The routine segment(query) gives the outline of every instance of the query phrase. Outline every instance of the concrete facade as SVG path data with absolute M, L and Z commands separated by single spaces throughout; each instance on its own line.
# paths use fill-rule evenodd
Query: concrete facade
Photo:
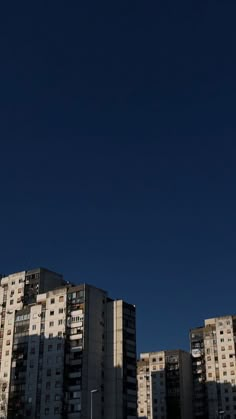
M 93 403 L 93 408 L 96 419 L 136 419 L 137 398 L 136 381 L 136 338 L 135 307 L 124 302 L 111 300 L 103 290 L 84 284 L 76 286 L 64 282 L 62 276 L 43 269 L 22 272 L 1 278 L 0 289 L 1 321 L 0 349 L 0 418 L 63 419 L 89 419 L 91 410 L 91 399 Z
M 190 335 L 192 357 L 193 369 L 194 400 L 194 418 L 199 419 L 203 419 L 207 418 L 212 419 L 218 418 L 231 419 L 236 419 L 236 368 L 235 353 L 236 331 L 236 316 L 225 316 L 206 320 L 203 327 L 191 330 Z
M 140 355 L 137 368 L 138 388 L 138 418 L 149 419 L 192 419 L 192 381 L 191 358 L 190 354 L 181 350 L 165 351 L 145 353 Z

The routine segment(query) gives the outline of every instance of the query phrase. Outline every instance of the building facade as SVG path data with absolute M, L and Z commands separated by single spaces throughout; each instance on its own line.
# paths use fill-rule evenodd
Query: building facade
M 199 419 L 207 418 L 212 419 L 218 418 L 231 419 L 236 419 L 236 370 L 235 353 L 236 331 L 236 316 L 225 316 L 206 320 L 203 327 L 191 330 L 190 335 L 193 368 L 194 404 L 194 418 Z
M 137 369 L 138 393 L 138 418 L 147 419 L 192 419 L 192 384 L 191 357 L 189 353 L 181 350 L 174 350 L 172 351 L 167 351 L 153 352 L 141 354 Z
M 22 418 L 40 419 L 49 418 L 88 419 L 92 406 L 97 419 L 113 418 L 118 419 L 136 418 L 136 340 L 135 307 L 124 302 L 111 300 L 103 290 L 84 284 L 75 286 L 64 281 L 61 275 L 42 269 L 10 275 L 1 279 L 0 292 L 1 315 L 0 360 L 0 418 Z

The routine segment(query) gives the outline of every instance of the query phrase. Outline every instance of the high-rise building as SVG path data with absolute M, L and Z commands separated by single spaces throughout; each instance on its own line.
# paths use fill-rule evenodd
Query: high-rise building
M 194 407 L 194 418 L 199 419 L 203 419 L 207 418 L 212 419 L 218 418 L 231 419 L 236 419 L 236 366 L 235 353 L 236 331 L 236 316 L 224 316 L 205 320 L 205 324 L 203 327 L 191 330 L 190 335 L 193 369 Z
M 61 276 L 43 269 L 10 275 L 2 278 L 0 284 L 1 324 L 0 347 L 0 418 L 26 418 L 37 419 L 50 418 L 88 419 L 93 409 L 95 419 L 134 419 L 136 415 L 136 342 L 135 307 L 122 301 L 115 301 L 107 297 L 106 291 L 84 284 L 75 286 L 65 282 Z
M 191 357 L 189 353 L 181 350 L 168 350 L 165 351 L 145 353 L 141 354 L 137 369 L 138 393 L 138 418 L 149 419 L 192 419 L 192 384 L 191 361 Z

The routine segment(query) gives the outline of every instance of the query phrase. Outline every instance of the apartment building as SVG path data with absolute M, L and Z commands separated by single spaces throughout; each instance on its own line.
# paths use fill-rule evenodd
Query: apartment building
M 193 362 L 194 414 L 194 418 L 206 418 L 213 419 L 217 418 L 232 419 L 236 419 L 236 369 L 235 352 L 236 330 L 236 316 L 225 316 L 206 320 L 203 327 L 191 330 L 190 335 L 191 349 Z
M 135 307 L 122 301 L 114 301 L 108 297 L 106 291 L 84 284 L 77 286 L 64 282 L 62 276 L 43 269 L 32 271 L 15 274 L 1 278 L 0 291 L 0 302 L 2 302 L 1 324 L 0 405 L 0 418 L 30 418 L 34 419 L 53 418 L 84 419 L 90 417 L 91 403 L 97 419 L 111 418 L 118 419 L 136 418 L 136 340 Z
M 168 350 L 164 351 L 145 353 L 141 354 L 138 363 L 137 370 L 138 392 L 138 418 L 147 419 L 192 419 L 192 384 L 191 357 L 189 353 L 181 350 Z

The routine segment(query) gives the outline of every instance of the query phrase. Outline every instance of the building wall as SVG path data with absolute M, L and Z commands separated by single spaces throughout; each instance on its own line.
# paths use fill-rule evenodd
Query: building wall
M 236 316 L 224 316 L 205 320 L 204 328 L 202 326 L 202 353 L 204 353 L 204 364 L 202 361 L 202 368 L 198 378 L 195 375 L 194 390 L 205 377 L 205 383 L 202 387 L 202 392 L 205 392 L 205 412 L 207 412 L 207 418 L 211 419 L 215 419 L 217 414 L 219 417 L 219 412 L 224 412 L 224 418 L 231 419 L 236 417 L 236 373 L 235 352 L 236 330 L 235 324 L 236 320 Z M 205 418 L 205 416 L 200 416 L 197 407 L 196 392 L 194 392 L 194 418 Z M 196 329 L 191 331 L 191 345 L 192 347 L 196 334 Z M 196 363 L 196 356 L 194 353 L 193 362 L 195 366 Z
M 192 383 L 191 360 L 190 354 L 184 351 L 178 350 L 176 351 L 165 351 L 145 353 L 140 355 L 137 368 L 138 388 L 138 417 L 145 419 L 192 419 Z
M 186 419 L 192 418 L 193 416 L 193 408 L 192 401 L 193 397 L 192 376 L 192 367 L 191 356 L 189 353 L 182 351 L 179 352 L 180 368 L 181 372 L 180 377 L 180 384 L 181 406 L 181 418 Z
M 62 276 L 42 268 L 15 274 L 0 279 L 0 383 L 2 398 L 0 398 L 0 417 L 41 419 L 45 418 L 56 419 L 64 417 L 68 419 L 87 419 L 90 415 L 92 390 L 97 390 L 93 395 L 93 406 L 96 419 L 135 419 L 137 394 L 136 385 L 136 338 L 135 307 L 126 303 L 109 299 L 105 291 L 84 284 L 76 286 L 66 285 L 60 286 L 63 281 Z

